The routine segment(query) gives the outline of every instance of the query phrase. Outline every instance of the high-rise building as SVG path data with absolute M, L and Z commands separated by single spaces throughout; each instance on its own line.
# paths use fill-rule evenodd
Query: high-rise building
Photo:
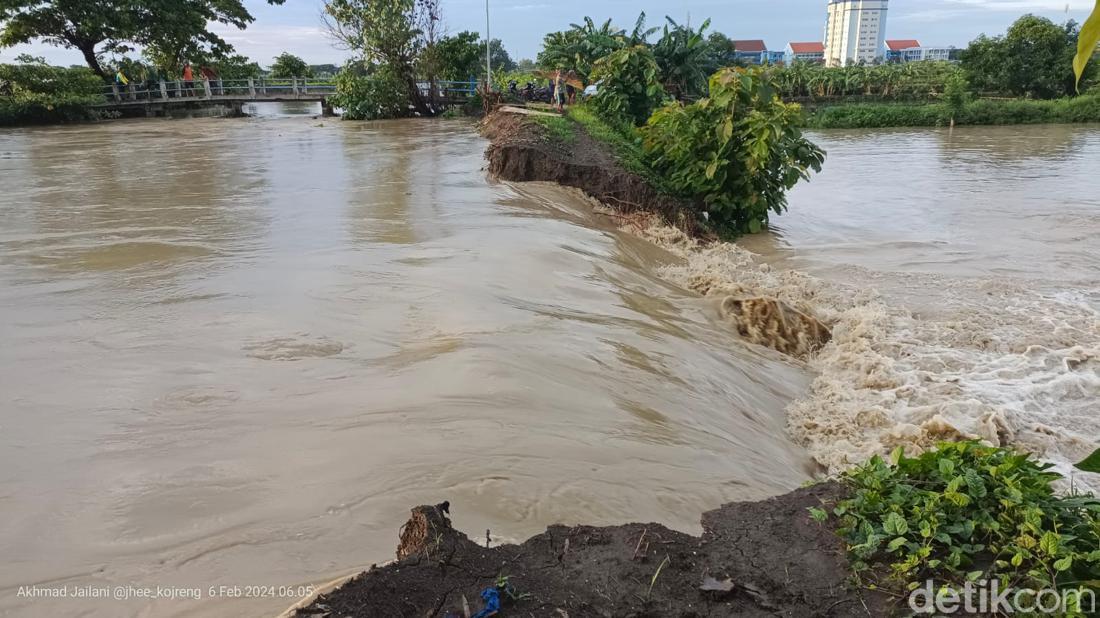
M 882 57 L 885 37 L 888 0 L 830 0 L 828 6 L 828 19 L 825 32 L 825 55 L 826 63 L 831 66 L 840 66 L 861 63 L 871 63 Z

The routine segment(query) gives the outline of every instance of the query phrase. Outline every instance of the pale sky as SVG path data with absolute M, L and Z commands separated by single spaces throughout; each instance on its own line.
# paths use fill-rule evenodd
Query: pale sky
M 822 40 L 827 0 L 689 0 L 680 2 L 652 0 L 489 0 L 492 36 L 501 39 L 514 59 L 536 57 L 544 33 L 567 28 L 587 14 L 599 22 L 611 17 L 617 26 L 630 28 L 640 10 L 646 11 L 650 26 L 661 26 L 666 14 L 683 23 L 689 19 L 695 25 L 710 16 L 713 27 L 734 39 L 764 39 L 770 49 L 782 50 L 788 42 Z M 891 0 L 887 24 L 887 38 L 918 39 L 923 45 L 965 45 L 978 34 L 1001 34 L 1018 16 L 1030 12 L 1061 22 L 1071 17 L 1082 23 L 1093 5 L 1093 0 Z M 257 20 L 245 31 L 219 25 L 216 30 L 242 53 L 267 67 L 282 50 L 301 56 L 310 64 L 341 63 L 350 54 L 335 47 L 320 23 L 322 0 L 288 0 L 284 6 L 270 6 L 263 0 L 244 0 Z M 469 29 L 485 33 L 485 0 L 442 0 L 446 29 L 452 33 Z M 36 43 L 0 50 L 0 62 L 10 61 L 21 52 L 44 56 L 53 64 L 83 64 L 77 52 Z

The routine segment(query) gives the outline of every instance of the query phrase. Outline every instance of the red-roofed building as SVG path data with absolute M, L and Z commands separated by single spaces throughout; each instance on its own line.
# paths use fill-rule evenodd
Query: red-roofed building
M 909 49 L 921 47 L 919 41 L 910 39 L 892 40 L 887 39 L 885 42 L 888 50 L 900 52 Z
M 792 42 L 787 44 L 785 60 L 788 65 L 796 61 L 805 62 L 821 63 L 825 60 L 824 56 L 825 50 L 824 44 L 820 42 Z
M 887 62 L 903 62 L 916 61 L 921 59 L 921 46 L 918 40 L 910 39 L 901 39 L 889 40 L 885 40 Z
M 775 53 L 769 52 L 765 43 L 763 40 L 736 40 L 732 42 L 734 46 L 733 56 L 737 60 L 751 64 L 761 64 L 765 62 L 769 62 L 773 63 L 782 60 L 783 53 Z

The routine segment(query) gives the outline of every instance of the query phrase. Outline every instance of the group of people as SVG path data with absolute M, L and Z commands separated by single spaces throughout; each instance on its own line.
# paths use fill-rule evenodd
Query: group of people
M 181 86 L 179 96 L 194 96 L 194 85 L 195 75 L 192 66 L 189 62 L 185 62 L 181 74 Z M 211 67 L 203 66 L 199 70 L 202 79 L 208 82 L 212 82 L 217 83 L 219 78 L 216 72 Z M 125 73 L 121 65 L 117 70 L 115 76 L 115 83 L 121 88 L 130 85 L 130 79 Z M 147 84 L 153 84 L 156 80 L 156 76 L 145 75 L 143 81 Z

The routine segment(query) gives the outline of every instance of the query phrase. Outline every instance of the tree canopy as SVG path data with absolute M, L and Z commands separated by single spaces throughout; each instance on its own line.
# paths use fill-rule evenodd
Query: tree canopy
M 163 70 L 175 72 L 185 54 L 205 51 L 225 54 L 233 49 L 229 44 L 209 29 L 209 23 L 222 23 L 243 29 L 255 19 L 240 0 L 144 0 L 138 3 L 131 0 L 0 0 L 0 46 L 10 46 L 39 39 L 47 43 L 80 51 L 89 67 L 102 77 L 107 77 L 99 59 L 103 53 L 130 51 L 134 45 L 145 47 L 147 56 Z M 285 0 L 266 0 L 271 4 L 283 4 Z
M 271 77 L 282 79 L 294 77 L 313 77 L 313 72 L 311 67 L 301 58 L 284 51 L 283 53 L 276 57 L 270 72 Z
M 1037 98 L 1052 98 L 1075 94 L 1077 82 L 1073 66 L 1073 59 L 1077 51 L 1079 28 L 1072 20 L 1061 26 L 1045 18 L 1026 14 L 1016 21 L 1004 35 L 994 37 L 980 36 L 961 54 L 962 66 L 971 84 L 979 91 L 992 91 Z M 1095 67 L 1091 67 L 1082 75 L 1086 79 L 1095 74 Z

